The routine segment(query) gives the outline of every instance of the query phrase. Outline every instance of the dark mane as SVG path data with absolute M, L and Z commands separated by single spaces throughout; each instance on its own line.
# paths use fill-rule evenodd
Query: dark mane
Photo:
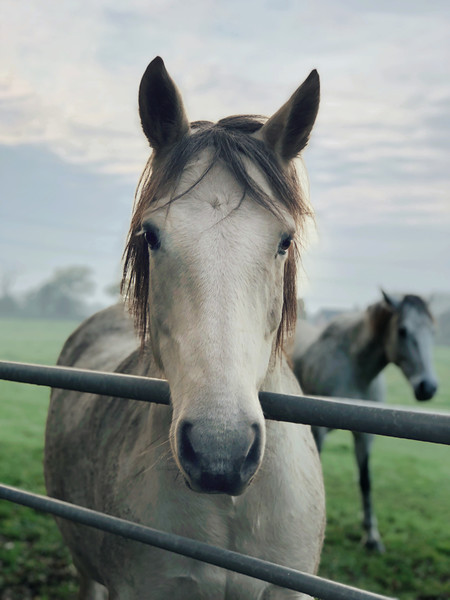
M 373 331 L 382 334 L 385 330 L 391 318 L 396 314 L 401 315 L 403 310 L 412 307 L 418 311 L 425 314 L 434 322 L 434 319 L 426 302 L 419 296 L 411 294 L 405 294 L 401 300 L 398 309 L 394 310 L 391 308 L 382 300 L 368 307 L 367 311 Z
M 384 301 L 381 300 L 371 305 L 366 309 L 370 326 L 374 335 L 383 336 L 389 323 L 391 319 L 395 313 L 390 307 L 386 305 Z
M 274 153 L 261 141 L 251 135 L 261 128 L 265 118 L 253 116 L 231 116 L 214 123 L 203 121 L 196 121 L 191 124 L 191 134 L 183 137 L 169 152 L 161 156 L 157 153 L 150 158 L 139 181 L 131 223 L 124 255 L 122 290 L 126 297 L 143 345 L 149 332 L 148 311 L 149 277 L 149 259 L 147 245 L 141 233 L 143 215 L 156 199 L 169 194 L 169 205 L 180 197 L 174 195 L 184 170 L 191 160 L 206 148 L 212 151 L 211 163 L 196 183 L 188 190 L 183 191 L 182 196 L 198 184 L 216 163 L 220 162 L 225 165 L 242 188 L 243 193 L 281 219 L 282 215 L 278 207 L 249 174 L 246 169 L 244 159 L 250 159 L 264 176 L 278 201 L 294 219 L 299 232 L 306 216 L 312 216 L 311 209 L 301 194 L 301 188 L 294 168 L 285 169 L 279 163 Z M 291 246 L 285 266 L 282 321 L 277 334 L 277 349 L 281 349 L 286 335 L 295 327 L 297 302 L 296 293 L 296 268 L 299 240 Z
M 434 319 L 429 308 L 427 304 L 422 297 L 415 295 L 411 294 L 407 294 L 402 299 L 400 307 L 400 311 L 405 307 L 414 307 L 416 310 L 425 314 L 434 322 Z

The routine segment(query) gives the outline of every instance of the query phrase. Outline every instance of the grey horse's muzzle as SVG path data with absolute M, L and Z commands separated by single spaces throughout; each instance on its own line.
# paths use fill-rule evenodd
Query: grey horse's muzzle
M 438 388 L 438 383 L 433 379 L 425 378 L 420 381 L 414 386 L 414 392 L 415 396 L 418 401 L 426 401 L 431 399 L 435 394 Z

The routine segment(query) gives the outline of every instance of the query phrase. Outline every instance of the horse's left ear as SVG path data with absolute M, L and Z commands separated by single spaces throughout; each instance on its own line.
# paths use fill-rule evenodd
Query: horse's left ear
M 318 112 L 320 97 L 320 82 L 318 72 L 314 69 L 308 77 L 294 93 L 291 97 L 263 126 L 257 134 L 258 138 L 263 139 L 280 157 L 283 161 L 288 162 L 299 154 L 307 144 L 312 129 Z
M 185 135 L 189 128 L 189 123 L 185 113 L 181 96 L 175 84 L 169 75 L 161 58 L 157 56 L 148 66 L 142 78 L 139 90 L 139 112 L 143 130 L 152 148 L 156 151 L 161 151 L 170 147 Z
M 381 291 L 384 300 L 392 309 L 397 310 L 400 308 L 400 302 L 395 298 L 391 295 L 387 294 L 382 288 Z

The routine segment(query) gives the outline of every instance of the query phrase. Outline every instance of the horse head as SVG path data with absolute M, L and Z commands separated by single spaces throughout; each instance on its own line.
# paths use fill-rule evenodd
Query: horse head
M 319 99 L 319 78 L 314 70 L 283 107 L 267 120 L 245 116 L 225 118 L 216 123 L 188 121 L 179 92 L 159 57 L 149 65 L 140 84 L 139 107 L 142 128 L 154 152 L 142 176 L 125 254 L 124 285 L 144 345 L 150 345 L 152 354 L 170 384 L 172 412 L 170 438 L 173 455 L 188 485 L 195 491 L 240 495 L 256 475 L 262 461 L 265 444 L 265 421 L 257 395 L 276 363 L 285 333 L 295 324 L 295 275 L 296 247 L 303 222 L 309 209 L 306 173 L 301 163 L 298 175 L 292 163 L 306 145 L 317 114 Z
M 384 302 L 392 313 L 386 343 L 386 353 L 390 361 L 398 365 L 413 388 L 416 399 L 422 401 L 431 399 L 435 394 L 438 388 L 438 383 L 433 364 L 433 318 L 427 305 L 421 297 L 410 294 L 397 298 L 382 291 Z

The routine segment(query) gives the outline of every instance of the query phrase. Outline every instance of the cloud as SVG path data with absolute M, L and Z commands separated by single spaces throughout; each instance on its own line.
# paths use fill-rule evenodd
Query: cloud
M 0 144 L 14 150 L 32 145 L 31 162 L 41 151 L 77 168 L 77 176 L 89 185 L 108 176 L 132 190 L 150 152 L 141 131 L 137 111 L 137 89 L 144 69 L 153 57 L 161 54 L 183 94 L 190 119 L 213 119 L 241 112 L 267 114 L 276 111 L 314 67 L 320 70 L 323 100 L 306 159 L 311 179 L 312 201 L 318 213 L 320 245 L 312 247 L 311 252 L 336 254 L 348 238 L 359 245 L 361 256 L 368 257 L 382 234 L 391 253 L 402 253 L 396 240 L 399 236 L 414 255 L 414 249 L 407 232 L 422 232 L 422 239 L 432 239 L 438 230 L 449 226 L 450 71 L 449 6 L 447 1 L 381 0 L 376 3 L 358 0 L 301 2 L 286 0 L 227 0 L 131 0 L 125 4 L 118 0 L 65 1 L 31 0 L 26 3 L 3 0 L 0 43 L 2 66 L 0 73 Z M 356 279 L 365 280 L 359 270 L 351 273 Z M 56 168 L 52 160 L 41 168 Z M 336 268 L 328 263 L 328 274 Z
M 8 126 L 0 141 L 9 143 L 42 140 L 67 160 L 90 163 L 96 168 L 137 174 L 146 151 L 140 135 L 136 107 L 137 84 L 147 62 L 157 54 L 164 55 L 185 96 L 191 118 L 215 118 L 237 112 L 273 113 L 314 66 L 319 66 L 323 81 L 323 100 L 319 124 L 320 138 L 325 148 L 339 143 L 341 152 L 360 154 L 360 150 L 398 141 L 406 132 L 410 137 L 429 115 L 429 104 L 434 102 L 436 121 L 447 109 L 436 101 L 450 96 L 447 61 L 441 59 L 448 47 L 447 22 L 440 12 L 424 11 L 420 3 L 410 3 L 407 8 L 394 10 L 386 2 L 370 8 L 366 3 L 321 1 L 310 6 L 293 3 L 245 3 L 198 0 L 193 3 L 134 0 L 126 6 L 114 0 L 94 0 L 87 9 L 77 2 L 54 3 L 49 0 L 31 1 L 25 6 L 11 0 L 6 0 L 3 10 L 2 54 L 7 57 L 7 67 L 1 83 L 2 115 Z

